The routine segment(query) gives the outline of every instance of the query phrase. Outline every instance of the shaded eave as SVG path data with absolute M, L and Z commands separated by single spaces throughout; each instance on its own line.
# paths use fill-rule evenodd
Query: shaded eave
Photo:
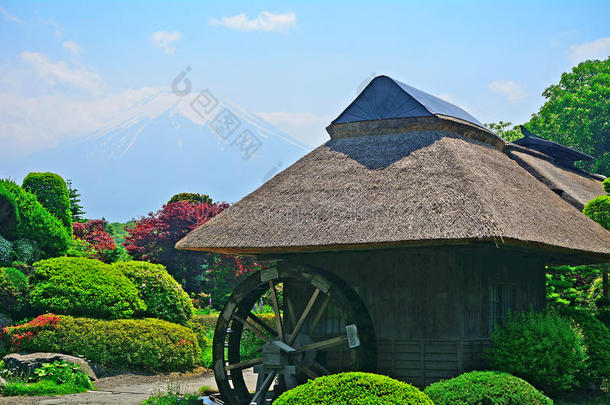
M 610 253 L 593 252 L 550 245 L 538 242 L 526 241 L 510 238 L 472 238 L 470 239 L 439 239 L 393 242 L 364 243 L 294 246 L 254 247 L 214 247 L 184 248 L 176 246 L 177 249 L 235 255 L 255 255 L 310 253 L 333 252 L 356 250 L 377 250 L 395 248 L 409 248 L 443 246 L 468 246 L 484 244 L 492 244 L 498 248 L 507 247 L 518 247 L 543 251 L 553 258 L 549 262 L 577 264 L 610 263 Z

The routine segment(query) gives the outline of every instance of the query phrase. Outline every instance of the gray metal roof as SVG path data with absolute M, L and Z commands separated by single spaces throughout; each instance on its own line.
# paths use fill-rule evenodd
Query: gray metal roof
M 386 76 L 376 76 L 350 105 L 331 123 L 333 124 L 384 119 L 419 117 L 425 116 L 444 115 L 460 119 L 484 128 L 484 125 L 466 111 L 455 105 Z

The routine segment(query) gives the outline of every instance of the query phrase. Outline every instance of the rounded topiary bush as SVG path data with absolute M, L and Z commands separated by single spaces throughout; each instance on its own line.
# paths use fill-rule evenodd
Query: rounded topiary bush
M 0 312 L 5 312 L 13 315 L 18 313 L 26 303 L 27 299 L 28 283 L 27 277 L 20 271 L 14 268 L 9 267 L 5 268 L 0 268 Z
M 34 240 L 42 252 L 43 257 L 51 257 L 63 255 L 67 249 L 70 239 L 68 232 L 61 222 L 41 205 L 33 194 L 26 191 L 15 183 L 9 180 L 0 180 L 0 186 L 9 191 L 13 196 L 17 204 L 20 221 L 17 226 L 16 237 Z
M 360 372 L 349 372 L 319 377 L 282 394 L 273 404 L 278 405 L 335 404 L 335 405 L 394 404 L 413 405 L 417 404 L 434 405 L 431 399 L 425 394 L 416 388 L 406 383 L 401 382 L 386 376 Z
M 163 265 L 140 261 L 129 261 L 127 262 L 117 262 L 113 266 L 120 271 L 132 281 L 138 290 L 141 298 L 146 305 L 145 315 L 177 323 L 184 324 L 193 316 L 193 308 L 191 300 L 178 282 L 168 273 Z
M 41 259 L 41 253 L 37 246 L 36 242 L 32 240 L 28 239 L 20 239 L 15 241 L 12 245 L 16 260 L 25 263 L 30 264 Z
M 490 371 L 473 371 L 448 380 L 438 382 L 426 387 L 424 391 L 436 405 L 476 405 L 483 404 L 506 405 L 550 405 L 554 402 L 523 379 L 505 373 Z
M 70 200 L 67 186 L 63 178 L 56 174 L 48 172 L 42 173 L 32 172 L 27 175 L 23 181 L 22 187 L 27 191 L 35 195 L 38 201 L 53 215 L 60 220 L 66 229 L 71 233 L 72 229 L 72 218 L 70 208 Z
M 0 235 L 12 238 L 14 235 L 20 222 L 20 218 L 18 212 L 17 203 L 12 193 L 4 187 L 0 181 Z
M 14 257 L 14 253 L 11 242 L 5 239 L 1 236 L 0 237 L 0 264 L 3 263 L 8 263 L 12 261 Z
M 493 369 L 509 373 L 522 378 L 547 393 L 556 393 L 564 391 L 569 391 L 579 385 L 578 377 L 582 373 L 586 356 L 586 350 L 582 334 L 573 321 L 565 318 L 553 312 L 547 313 L 526 313 L 514 314 L 506 319 L 503 327 L 495 329 L 491 336 L 491 346 L 487 354 Z
M 30 278 L 31 290 L 29 295 L 31 304 L 34 310 L 49 311 L 60 314 L 112 319 L 121 318 L 129 318 L 136 314 L 146 310 L 146 306 L 139 296 L 138 291 L 133 283 L 118 269 L 97 260 L 83 258 L 65 257 L 60 257 L 41 261 L 34 264 L 36 269 Z
M 85 318 L 77 318 L 65 315 L 44 314 L 25 324 L 4 328 L 3 339 L 12 351 L 22 350 L 33 352 L 55 352 L 83 356 L 93 362 L 109 368 L 139 370 L 186 371 L 196 365 L 201 355 L 197 337 L 193 331 L 183 326 L 158 319 L 137 319 L 104 320 Z

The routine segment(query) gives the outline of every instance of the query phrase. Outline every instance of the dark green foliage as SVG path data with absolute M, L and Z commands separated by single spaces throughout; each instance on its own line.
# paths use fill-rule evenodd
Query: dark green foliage
M 204 203 L 211 204 L 213 203 L 212 199 L 208 195 L 195 193 L 180 193 L 171 197 L 167 204 L 171 204 L 178 201 L 187 201 L 195 203 Z
M 544 395 L 523 379 L 518 378 L 509 374 L 491 371 L 473 371 L 448 380 L 438 382 L 426 387 L 424 391 L 436 405 L 477 405 L 481 404 L 498 405 L 552 405 L 553 401 Z
M 4 187 L 2 183 L 0 183 L 0 236 L 5 236 L 8 238 L 14 237 L 20 222 L 20 219 L 18 211 L 17 203 L 12 193 Z
M 0 312 L 6 312 L 12 315 L 16 315 L 27 303 L 28 281 L 27 277 L 20 271 L 14 268 L 8 267 L 6 268 L 0 268 Z
M 80 199 L 80 194 L 77 189 L 72 187 L 72 183 L 69 178 L 66 183 L 70 204 L 70 211 L 73 222 L 84 220 L 84 215 L 85 213 L 82 206 L 80 204 L 81 200 Z
M 23 181 L 22 187 L 27 191 L 35 195 L 38 201 L 53 215 L 60 220 L 69 233 L 72 231 L 72 218 L 70 208 L 70 200 L 68 190 L 65 181 L 59 175 L 48 172 L 41 173 L 33 172 L 27 175 Z
M 139 291 L 139 295 L 146 306 L 145 315 L 177 323 L 184 324 L 193 316 L 193 307 L 190 299 L 179 284 L 167 272 L 164 266 L 141 261 L 116 262 L 113 266 L 129 278 L 134 284 Z
M 284 393 L 273 403 L 277 405 L 292 405 L 323 404 L 346 405 L 391 404 L 416 405 L 417 404 L 434 405 L 428 396 L 409 384 L 398 381 L 386 376 L 359 372 L 349 372 L 319 377 Z
M 17 228 L 16 236 L 21 238 L 35 240 L 42 253 L 43 257 L 53 257 L 63 255 L 67 249 L 69 243 L 70 237 L 67 230 L 57 218 L 49 213 L 38 201 L 34 195 L 26 191 L 10 180 L 0 180 L 0 186 L 11 192 L 14 197 L 17 204 L 20 218 L 20 222 Z
M 191 330 L 180 325 L 157 319 L 145 319 L 135 320 L 125 319 L 109 321 L 85 318 L 78 318 L 62 315 L 55 328 L 40 331 L 35 337 L 21 344 L 21 349 L 27 351 L 56 352 L 83 356 L 95 363 L 111 368 L 141 370 L 182 371 L 189 370 L 198 362 L 201 353 L 195 333 Z
M 170 385 L 167 393 L 163 393 L 155 394 L 150 397 L 141 404 L 144 405 L 198 405 L 202 404 L 202 402 L 197 395 L 189 394 L 181 394 L 179 390 L 180 389 L 176 389 Z
M 600 385 L 603 380 L 610 380 L 610 330 L 604 323 L 599 320 L 589 312 L 584 310 L 573 310 L 569 312 L 570 317 L 575 320 L 581 329 L 583 334 L 585 344 L 587 348 L 587 360 L 583 371 L 582 378 L 583 385 L 593 381 Z
M 67 383 L 60 384 L 48 379 L 44 379 L 36 382 L 30 383 L 19 381 L 11 382 L 6 385 L 2 391 L 2 396 L 34 396 L 57 395 L 63 395 L 84 392 L 94 387 L 89 379 L 89 384 L 86 384 L 84 378 L 81 379 L 76 379 Z M 88 379 L 88 376 L 84 375 Z
M 595 198 L 587 203 L 583 209 L 583 213 L 592 219 L 597 222 L 606 229 L 610 231 L 610 195 L 603 195 Z
M 547 302 L 552 308 L 561 309 L 565 307 L 586 309 L 591 311 L 595 311 L 596 302 L 601 296 L 601 281 L 603 265 L 564 266 L 559 266 L 547 267 L 546 282 L 546 294 Z
M 14 252 L 12 248 L 12 243 L 1 236 L 0 237 L 0 264 L 6 264 L 10 263 L 13 259 L 14 257 Z
M 563 73 L 558 84 L 552 85 L 543 91 L 543 95 L 546 99 L 545 103 L 526 125 L 527 129 L 546 138 L 577 149 L 596 157 L 593 162 L 581 163 L 582 167 L 588 170 L 606 175 L 610 175 L 610 115 L 610 65 L 610 58 L 603 60 L 592 60 L 583 62 L 572 68 L 571 72 Z
M 41 253 L 37 246 L 35 241 L 28 239 L 20 239 L 13 242 L 13 250 L 15 254 L 15 259 L 20 262 L 24 263 L 31 264 L 41 259 Z
M 609 194 L 610 194 L 610 177 L 607 177 L 603 182 L 604 191 Z
M 568 391 L 578 386 L 578 376 L 583 372 L 583 365 L 586 359 L 586 351 L 583 337 L 573 322 L 553 312 L 545 313 L 523 313 L 515 314 L 506 319 L 503 328 L 496 327 L 491 336 L 491 347 L 487 354 L 493 369 L 509 373 L 524 379 L 545 392 L 550 394 Z
M 83 258 L 61 257 L 41 261 L 34 264 L 36 270 L 30 280 L 32 286 L 30 296 L 32 307 L 41 311 L 52 311 L 59 314 L 113 319 L 120 318 L 128 318 L 145 310 L 146 306 L 139 297 L 138 291 L 132 282 L 119 270 L 97 260 Z

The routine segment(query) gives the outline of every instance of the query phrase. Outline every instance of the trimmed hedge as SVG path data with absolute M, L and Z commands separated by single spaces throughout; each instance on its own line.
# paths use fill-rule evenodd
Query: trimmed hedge
M 163 265 L 140 261 L 117 262 L 112 266 L 121 272 L 130 279 L 139 291 L 139 295 L 146 306 L 145 315 L 177 323 L 184 324 L 193 317 L 193 308 L 191 300 L 184 291 L 179 283 L 168 273 Z
M 146 310 L 146 304 L 139 298 L 138 291 L 134 285 L 120 270 L 102 262 L 93 259 L 66 257 L 59 257 L 40 261 L 34 264 L 36 270 L 30 278 L 31 289 L 30 296 L 31 304 L 34 310 L 50 311 L 60 314 L 112 319 L 121 318 L 129 318 L 136 314 Z
M 17 314 L 22 307 L 26 304 L 26 299 L 28 287 L 28 279 L 22 272 L 14 268 L 8 267 L 6 268 L 0 268 L 0 312 L 7 312 L 10 314 Z
M 316 404 L 353 405 L 386 404 L 419 405 L 434 405 L 431 399 L 425 394 L 411 385 L 393 379 L 389 377 L 375 374 L 358 372 L 343 373 L 319 377 L 284 393 L 275 401 L 273 405 L 299 405 Z
M 582 330 L 585 344 L 587 348 L 587 359 L 585 363 L 586 366 L 582 376 L 583 386 L 592 381 L 601 384 L 603 380 L 610 380 L 610 329 L 588 311 L 580 310 L 574 310 L 570 315 L 578 324 Z
M 67 186 L 63 178 L 56 174 L 48 172 L 41 173 L 33 172 L 27 175 L 23 181 L 22 187 L 27 191 L 35 195 L 38 201 L 53 215 L 60 220 L 68 232 L 72 233 L 72 220 L 70 200 Z
M 483 404 L 506 405 L 552 405 L 553 401 L 540 392 L 526 381 L 506 373 L 490 371 L 473 371 L 459 376 L 455 378 L 434 383 L 426 387 L 424 391 L 436 405 L 476 405 Z
M 511 374 L 522 378 L 547 393 L 556 393 L 569 391 L 579 385 L 578 377 L 582 374 L 586 357 L 584 340 L 580 331 L 572 321 L 552 312 L 547 313 L 523 313 L 515 314 L 507 318 L 502 328 L 496 328 L 491 335 L 491 346 L 487 353 L 493 369 Z
M 77 318 L 64 315 L 45 314 L 26 324 L 5 328 L 5 340 L 14 349 L 36 352 L 58 352 L 77 356 L 81 355 L 95 363 L 111 368 L 141 370 L 182 371 L 188 370 L 197 364 L 201 354 L 196 335 L 193 331 L 180 325 L 157 319 L 145 319 L 133 320 L 125 319 L 109 321 L 85 318 Z M 27 335 L 31 331 L 31 337 L 20 338 L 18 344 L 16 338 Z
M 17 227 L 16 237 L 21 238 L 34 240 L 43 253 L 43 257 L 53 257 L 63 255 L 67 249 L 70 240 L 70 236 L 60 220 L 46 210 L 38 201 L 35 195 L 29 193 L 12 181 L 8 180 L 0 180 L 0 186 L 9 191 L 13 196 L 17 204 L 20 221 Z
M 583 213 L 605 228 L 605 229 L 610 230 L 610 195 L 601 195 L 588 202 L 583 209 Z
M 8 238 L 14 237 L 20 221 L 16 200 L 12 193 L 8 190 L 0 182 L 0 234 Z

